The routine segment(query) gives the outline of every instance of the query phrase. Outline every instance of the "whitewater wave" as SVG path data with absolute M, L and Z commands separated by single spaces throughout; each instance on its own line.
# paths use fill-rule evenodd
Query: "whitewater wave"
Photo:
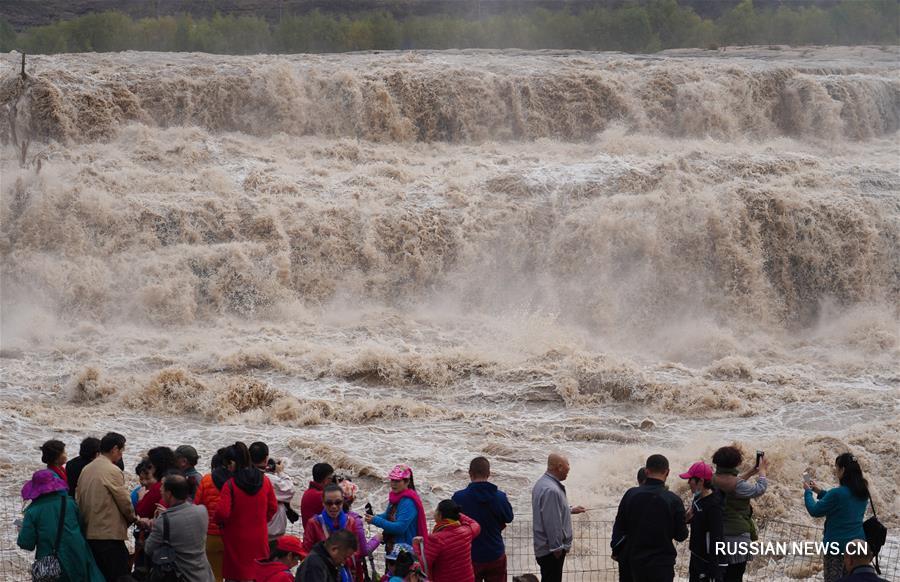
M 338 61 L 328 56 L 229 57 L 206 55 L 127 53 L 98 58 L 75 55 L 33 57 L 35 76 L 24 83 L 9 72 L 0 82 L 0 105 L 16 106 L 20 133 L 27 130 L 36 139 L 87 141 L 112 137 L 128 122 L 138 121 L 163 127 L 198 126 L 213 131 L 235 131 L 262 136 L 281 134 L 348 137 L 379 141 L 478 142 L 488 140 L 531 140 L 546 137 L 563 140 L 589 140 L 612 123 L 621 123 L 634 130 L 678 137 L 712 136 L 716 138 L 790 136 L 832 139 L 867 139 L 895 132 L 900 125 L 900 81 L 883 54 L 872 50 L 875 61 L 867 66 L 816 68 L 787 60 L 765 68 L 706 56 L 663 60 L 573 53 L 516 55 L 474 51 L 467 53 L 344 55 Z M 0 134 L 9 135 L 9 119 L 0 119 Z

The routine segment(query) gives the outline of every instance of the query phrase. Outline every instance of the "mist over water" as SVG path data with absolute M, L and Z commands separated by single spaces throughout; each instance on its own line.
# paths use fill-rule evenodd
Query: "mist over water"
M 833 48 L 670 53 L 641 59 L 609 54 L 491 51 L 256 57 L 131 53 L 30 58 L 31 80 L 23 84 L 7 65 L 0 81 L 0 106 L 15 106 L 14 116 L 0 116 L 0 135 L 33 136 L 24 168 L 13 145 L 3 145 L 0 234 L 2 311 L 0 472 L 12 482 L 33 468 L 38 443 L 61 434 L 72 452 L 83 435 L 115 429 L 129 436 L 130 462 L 149 445 L 195 443 L 207 462 L 214 449 L 238 438 L 266 440 L 300 477 L 320 458 L 360 475 L 363 489 L 380 507 L 384 472 L 398 460 L 408 460 L 434 503 L 464 482 L 468 460 L 479 452 L 492 458 L 496 475 L 521 506 L 548 450 L 560 447 L 575 458 L 571 489 L 575 503 L 612 507 L 648 453 L 664 452 L 675 465 L 686 465 L 733 440 L 771 454 L 773 487 L 759 505 L 759 515 L 803 520 L 799 476 L 810 465 L 827 481 L 832 458 L 849 447 L 864 461 L 887 521 L 897 521 L 900 464 L 895 457 L 900 380 L 900 183 L 897 132 L 900 122 L 900 80 L 894 50 Z

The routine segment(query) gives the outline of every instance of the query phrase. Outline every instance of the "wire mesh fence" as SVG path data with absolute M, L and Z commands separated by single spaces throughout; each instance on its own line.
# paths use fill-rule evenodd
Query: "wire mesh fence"
M 822 542 L 821 527 L 776 520 L 770 520 L 759 523 L 760 542 L 764 544 L 788 544 L 788 551 L 781 555 L 756 556 L 750 563 L 744 579 L 748 581 L 807 581 L 822 580 L 822 557 L 815 554 L 803 555 L 791 550 L 790 543 Z M 618 578 L 617 563 L 610 558 L 610 543 L 612 520 L 577 519 L 573 522 L 574 540 L 572 550 L 565 562 L 564 579 L 568 582 L 616 582 Z M 19 549 L 16 544 L 17 530 L 15 522 L 22 517 L 23 505 L 18 499 L 0 498 L 0 582 L 29 582 L 33 554 Z M 531 523 L 525 520 L 517 520 L 504 531 L 510 577 L 527 573 L 537 574 L 539 569 L 534 558 Z M 892 537 L 881 551 L 880 558 L 882 576 L 888 580 L 900 580 L 900 539 Z M 676 567 L 676 579 L 687 580 L 689 553 L 686 542 L 676 545 L 678 556 Z M 290 525 L 288 534 L 303 535 L 299 522 Z M 383 552 L 378 552 L 376 562 L 377 571 L 384 571 Z

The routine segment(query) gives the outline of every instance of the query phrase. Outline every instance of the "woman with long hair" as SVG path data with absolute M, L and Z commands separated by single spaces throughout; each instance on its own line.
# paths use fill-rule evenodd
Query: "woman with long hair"
M 870 497 L 869 488 L 857 458 L 849 452 L 837 456 L 832 470 L 840 486 L 828 490 L 820 488 L 814 481 L 804 482 L 804 499 L 807 512 L 814 517 L 826 517 L 823 542 L 827 544 L 836 543 L 842 552 L 828 552 L 823 556 L 824 566 L 824 582 L 835 582 L 843 576 L 843 550 L 849 542 L 858 539 L 865 539 L 863 524 L 865 513 Z
M 206 545 L 207 558 L 212 568 L 214 577 L 217 582 L 222 582 L 223 578 L 222 572 L 224 553 L 224 548 L 221 531 L 215 519 L 216 510 L 219 502 L 221 489 L 232 476 L 231 472 L 224 464 L 226 448 L 220 448 L 211 460 L 211 472 L 202 477 L 195 495 L 194 504 L 203 505 L 207 510 L 209 517 Z
M 237 442 L 225 451 L 223 461 L 226 467 L 231 470 L 232 476 L 222 487 L 216 509 L 215 519 L 222 533 L 224 552 L 222 572 L 225 580 L 238 581 L 254 580 L 256 574 L 256 560 L 265 560 L 270 554 L 268 539 L 268 523 L 277 511 L 277 502 L 272 484 L 261 471 L 252 465 L 248 448 L 243 442 Z

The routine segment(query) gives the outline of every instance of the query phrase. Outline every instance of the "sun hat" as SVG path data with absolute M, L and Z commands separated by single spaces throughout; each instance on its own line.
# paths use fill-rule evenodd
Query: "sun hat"
M 412 469 L 408 465 L 402 464 L 397 464 L 391 471 L 388 476 L 388 480 L 397 480 L 410 479 L 412 476 Z
M 68 489 L 66 482 L 61 479 L 51 470 L 44 469 L 35 472 L 30 481 L 25 483 L 21 492 L 22 498 L 26 500 L 34 500 L 46 494 L 60 491 L 64 491 Z
M 702 461 L 698 461 L 691 465 L 688 471 L 679 475 L 680 478 L 685 479 L 697 478 L 706 481 L 711 481 L 713 477 L 713 470 L 709 465 Z

